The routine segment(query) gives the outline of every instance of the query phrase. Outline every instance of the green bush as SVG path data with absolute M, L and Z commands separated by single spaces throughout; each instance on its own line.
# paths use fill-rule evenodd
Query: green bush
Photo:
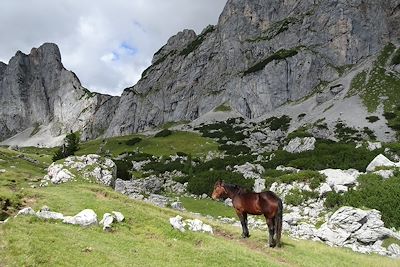
M 298 54 L 298 52 L 299 48 L 297 47 L 289 50 L 283 49 L 282 49 L 276 52 L 262 61 L 256 64 L 248 69 L 244 72 L 244 76 L 248 75 L 255 72 L 263 70 L 265 67 L 267 65 L 273 61 L 278 60 L 283 60 L 287 58 L 292 57 Z
M 400 49 L 397 49 L 392 59 L 392 65 L 396 65 L 400 64 Z
M 318 198 L 318 193 L 314 192 L 297 189 L 293 189 L 289 191 L 285 198 L 285 204 L 294 205 L 294 206 L 298 206 L 304 203 L 310 199 L 314 199 Z
M 396 118 L 397 117 L 396 113 L 390 112 L 385 112 L 383 115 L 388 121 Z
M 115 163 L 117 168 L 117 178 L 119 178 L 123 180 L 131 180 L 132 176 L 131 172 L 132 170 L 132 163 L 124 160 L 114 160 Z
M 262 164 L 265 169 L 274 169 L 280 165 L 293 167 L 305 170 L 321 170 L 329 168 L 349 169 L 353 168 L 358 170 L 364 172 L 369 163 L 378 155 L 383 152 L 383 149 L 379 149 L 374 151 L 370 151 L 363 147 L 356 149 L 354 144 L 347 144 L 324 140 L 318 140 L 313 151 L 308 151 L 296 154 L 292 154 L 285 151 L 279 150 L 274 152 L 274 156 L 270 161 L 262 163 Z
M 289 116 L 285 115 L 284 115 L 280 117 L 272 117 L 262 122 L 261 124 L 268 126 L 271 130 L 275 131 L 279 129 L 280 129 L 283 131 L 287 131 L 290 125 L 291 119 Z
M 156 138 L 164 137 L 168 137 L 168 136 L 172 135 L 172 131 L 168 130 L 169 129 L 165 129 L 161 131 L 156 134 L 155 135 Z
M 379 117 L 375 116 L 370 116 L 365 118 L 371 123 L 373 123 L 380 120 Z
M 229 141 L 235 142 L 244 140 L 246 137 L 242 132 L 243 129 L 239 127 L 233 127 L 233 125 L 229 123 L 221 122 L 219 123 L 211 124 L 196 128 L 196 130 L 199 130 L 202 134 L 203 137 L 216 138 L 220 139 L 219 142 L 221 142 L 225 143 Z M 227 140 L 224 141 L 222 140 L 225 136 Z
M 246 154 L 250 153 L 251 149 L 248 147 L 244 145 L 220 145 L 218 148 L 218 150 L 227 152 L 226 153 L 226 154 L 231 155 Z
M 337 193 L 332 191 L 327 193 L 325 203 L 324 201 L 324 206 L 328 208 L 337 208 L 343 205 L 343 198 L 341 194 Z
M 236 184 L 244 187 L 251 191 L 254 184 L 254 180 L 250 179 L 245 179 L 241 174 L 233 172 L 221 170 L 215 171 L 207 171 L 200 173 L 195 174 L 194 176 L 190 178 L 188 185 L 188 191 L 194 194 L 199 195 L 206 194 L 210 196 L 213 190 L 213 185 L 214 187 L 215 182 L 221 179 L 227 183 Z
M 126 145 L 131 146 L 133 146 L 142 141 L 142 139 L 138 137 L 135 137 L 126 141 Z
M 183 172 L 187 169 L 185 169 L 185 164 L 184 164 L 179 161 L 173 161 L 168 163 L 162 162 L 151 162 L 145 165 L 144 165 L 142 169 L 145 171 L 151 171 L 154 173 L 158 174 L 166 172 L 170 172 L 174 171 L 174 170 Z
M 400 227 L 400 214 L 398 211 L 397 207 L 400 207 L 400 175 L 388 179 L 384 179 L 378 175 L 370 174 L 362 175 L 358 178 L 359 185 L 357 190 L 351 190 L 343 195 L 341 200 L 337 201 L 342 205 L 347 205 L 360 208 L 365 208 L 376 209 L 381 211 L 383 222 L 384 220 L 386 226 L 391 227 Z
M 308 130 L 304 128 L 300 128 L 290 133 L 286 139 L 287 140 L 289 141 L 293 139 L 298 137 L 299 138 L 311 137 L 314 136 L 306 131 Z

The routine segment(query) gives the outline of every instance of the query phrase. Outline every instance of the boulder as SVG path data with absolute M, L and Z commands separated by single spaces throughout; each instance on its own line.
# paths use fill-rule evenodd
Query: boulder
M 195 219 L 193 220 L 190 219 L 185 221 L 186 222 L 188 227 L 190 231 L 197 232 L 201 232 L 213 234 L 213 230 L 211 226 L 203 223 L 202 221 L 198 219 Z
M 368 141 L 367 144 L 368 144 L 367 148 L 369 151 L 373 151 L 379 149 L 383 148 L 382 147 L 382 143 L 380 142 L 372 142 Z
M 171 203 L 171 208 L 177 210 L 184 211 L 185 209 L 183 206 L 182 202 L 175 202 Z
M 109 213 L 105 213 L 103 216 L 102 220 L 98 223 L 102 225 L 103 225 L 103 230 L 108 231 L 110 231 L 112 227 L 112 223 L 114 222 L 114 217 L 113 215 Z
M 254 192 L 259 193 L 264 191 L 266 187 L 265 186 L 265 179 L 260 178 L 256 178 L 258 179 L 255 179 L 253 189 Z
M 41 219 L 50 220 L 48 219 L 55 220 L 64 220 L 64 215 L 60 213 L 56 212 L 46 211 L 46 210 L 44 211 L 40 211 L 36 213 L 36 216 Z
M 156 206 L 164 208 L 168 205 L 170 201 L 169 198 L 168 198 L 164 196 L 155 194 L 151 194 L 145 201 L 150 203 Z
M 300 170 L 296 168 L 291 167 L 287 167 L 280 165 L 281 166 L 277 166 L 276 169 L 276 170 L 285 172 L 296 173 L 300 172 Z
M 65 167 L 61 164 L 52 163 L 48 168 L 48 174 L 46 178 L 51 180 L 50 181 L 54 184 L 58 184 L 65 183 L 75 178 L 75 176 L 68 170 L 63 168 Z
M 177 215 L 178 216 L 169 219 L 170 223 L 173 228 L 178 230 L 182 232 L 185 232 L 185 229 L 186 223 L 183 222 L 183 218 L 181 216 Z
M 400 257 L 400 246 L 398 244 L 394 244 L 394 243 L 390 245 L 389 245 L 387 249 L 391 254 L 392 252 L 392 255 L 396 257 Z
M 345 189 L 342 187 L 337 187 L 340 186 L 344 186 L 355 185 L 358 177 L 360 174 L 357 170 L 349 169 L 351 170 L 330 169 L 326 169 L 319 172 L 327 177 L 326 182 L 331 188 L 338 189 L 334 191 L 339 191 Z
M 19 211 L 18 212 L 16 216 L 16 217 L 21 215 L 24 216 L 32 216 L 36 214 L 34 210 L 30 207 L 25 207 L 27 208 L 24 208 Z
M 400 165 L 399 163 L 395 163 L 390 160 L 384 156 L 385 155 L 380 154 L 372 160 L 370 164 L 366 167 L 367 172 L 371 172 L 375 171 L 375 168 L 378 167 L 399 167 Z
M 315 148 L 316 139 L 313 137 L 308 137 L 302 138 L 296 137 L 290 141 L 288 145 L 283 148 L 286 151 L 290 153 L 300 153 L 302 152 L 314 150 Z
M 89 209 L 85 209 L 76 215 L 72 217 L 71 216 L 67 216 L 64 218 L 63 223 L 71 224 L 75 225 L 86 226 L 96 225 L 97 223 L 97 215 L 93 210 Z
M 123 214 L 120 212 L 113 211 L 112 213 L 114 218 L 118 221 L 116 222 L 120 222 L 124 221 L 125 218 Z
M 326 194 L 332 191 L 332 189 L 329 185 L 328 183 L 325 183 L 321 184 L 319 188 L 316 190 L 319 192 L 319 196 L 324 197 L 322 196 L 326 196 Z

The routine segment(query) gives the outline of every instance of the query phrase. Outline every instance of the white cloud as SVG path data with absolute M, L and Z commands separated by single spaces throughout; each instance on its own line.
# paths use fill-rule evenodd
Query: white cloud
M 53 42 L 59 45 L 63 59 L 64 66 L 77 74 L 84 86 L 92 90 L 115 95 L 120 94 L 124 88 L 131 86 L 137 82 L 143 70 L 148 67 L 155 51 L 165 44 L 169 37 L 186 28 L 194 29 L 197 33 L 209 24 L 215 24 L 227 0 L 116 0 L 112 1 L 106 0 L 91 1 L 73 0 L 56 1 L 52 0 L 1 0 L 0 8 L 3 12 L 0 17 L 0 60 L 6 62 L 19 50 L 28 53 L 32 47 L 37 47 L 46 42 Z

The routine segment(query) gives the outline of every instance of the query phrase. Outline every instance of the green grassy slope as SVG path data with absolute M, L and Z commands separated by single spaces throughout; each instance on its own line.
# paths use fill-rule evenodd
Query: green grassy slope
M 253 231 L 250 240 L 240 240 L 239 229 L 214 223 L 215 236 L 198 233 L 181 233 L 172 229 L 168 222 L 169 218 L 176 215 L 175 211 L 155 207 L 131 200 L 107 188 L 97 185 L 76 182 L 59 186 L 37 189 L 28 189 L 26 196 L 30 197 L 33 208 L 37 209 L 46 204 L 56 211 L 69 215 L 73 215 L 86 208 L 93 208 L 98 215 L 115 210 L 120 211 L 126 216 L 126 222 L 115 225 L 113 233 L 103 232 L 100 227 L 82 228 L 51 221 L 43 221 L 30 217 L 21 217 L 12 219 L 6 224 L 0 226 L 0 256 L 5 266 L 60 266 L 159 266 L 324 266 L 391 266 L 400 265 L 398 261 L 380 257 L 357 254 L 345 249 L 331 248 L 323 244 L 309 241 L 295 241 L 284 236 L 284 247 L 280 249 L 270 249 L 265 246 L 266 232 Z M 190 217 L 190 214 L 181 214 L 185 217 Z

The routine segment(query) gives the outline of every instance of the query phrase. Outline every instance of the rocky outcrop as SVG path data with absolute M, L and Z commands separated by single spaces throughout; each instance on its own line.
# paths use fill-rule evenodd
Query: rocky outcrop
M 194 232 L 201 232 L 206 233 L 213 234 L 213 230 L 211 226 L 204 223 L 201 220 L 197 219 L 188 219 L 184 221 L 183 222 L 183 218 L 179 215 L 176 216 L 169 219 L 170 223 L 173 228 L 178 230 L 182 232 L 184 232 L 187 230 Z
M 384 155 L 381 154 L 376 157 L 371 162 L 367 167 L 366 170 L 369 172 L 373 172 L 378 167 L 390 167 L 388 168 L 400 167 L 400 162 L 398 163 L 393 162 L 384 156 Z
M 316 139 L 313 137 L 311 137 L 299 138 L 298 137 L 293 139 L 288 143 L 288 145 L 283 148 L 284 150 L 290 153 L 299 153 L 307 151 L 314 150 L 315 148 Z
M 82 86 L 79 80 L 74 73 L 67 70 L 62 65 L 60 52 L 56 44 L 47 43 L 37 48 L 33 48 L 28 56 L 20 51 L 10 60 L 9 65 L 0 64 L 0 141 L 12 136 L 32 126 L 32 135 L 40 131 L 42 125 L 50 136 L 55 137 L 71 131 L 82 131 L 82 139 L 98 137 L 107 127 L 119 102 L 119 97 L 108 96 L 90 92 Z
M 110 159 L 106 158 L 102 158 L 101 156 L 93 154 L 88 155 L 80 156 L 71 156 L 65 159 L 63 163 L 52 163 L 48 168 L 48 173 L 41 182 L 43 186 L 47 181 L 51 181 L 54 184 L 66 183 L 76 178 L 77 176 L 87 180 L 94 181 L 101 184 L 108 186 L 114 186 L 116 178 L 117 169 L 115 163 Z M 78 172 L 79 175 L 75 175 L 71 172 Z

